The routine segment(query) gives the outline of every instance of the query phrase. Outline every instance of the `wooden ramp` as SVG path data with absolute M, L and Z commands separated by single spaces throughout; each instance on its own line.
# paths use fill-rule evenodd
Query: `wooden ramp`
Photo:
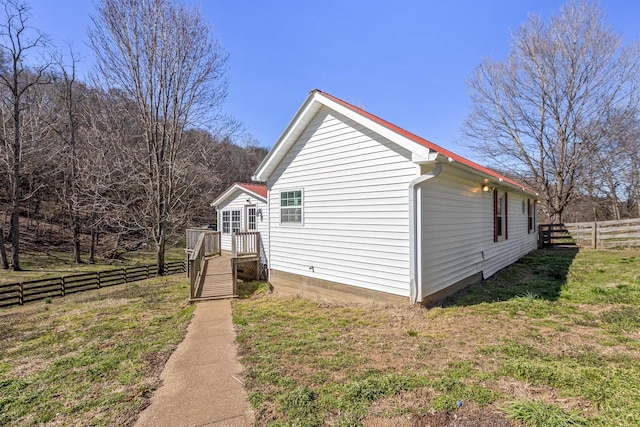
M 209 300 L 216 299 L 233 298 L 238 296 L 234 294 L 233 277 L 231 259 L 231 254 L 228 252 L 222 252 L 222 254 L 206 258 L 200 283 L 195 293 L 193 301 Z

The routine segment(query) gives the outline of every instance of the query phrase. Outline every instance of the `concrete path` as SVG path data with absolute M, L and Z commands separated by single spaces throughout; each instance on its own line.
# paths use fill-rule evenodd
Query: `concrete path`
M 231 304 L 229 300 L 212 300 L 198 303 L 193 319 L 188 327 L 186 337 L 169 359 L 161 375 L 163 384 L 152 396 L 151 405 L 142 412 L 135 427 L 175 427 L 218 426 L 241 427 L 253 425 L 254 417 L 247 399 L 246 391 L 240 382 L 241 366 L 238 360 L 235 342 L 235 333 L 232 325 Z

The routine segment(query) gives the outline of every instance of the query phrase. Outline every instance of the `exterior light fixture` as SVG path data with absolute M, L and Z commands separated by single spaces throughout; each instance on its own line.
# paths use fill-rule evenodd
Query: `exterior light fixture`
M 486 184 L 485 183 L 482 187 L 482 191 L 484 192 L 488 192 L 490 191 L 490 187 Z

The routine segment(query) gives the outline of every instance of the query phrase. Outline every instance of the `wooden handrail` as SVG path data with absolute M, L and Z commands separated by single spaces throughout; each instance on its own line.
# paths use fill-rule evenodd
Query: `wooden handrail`
M 217 231 L 202 230 L 194 229 L 189 229 L 187 232 L 187 252 L 189 255 L 187 273 L 190 280 L 190 298 L 194 299 L 196 291 L 196 284 L 199 282 L 204 264 L 204 259 L 206 256 L 221 255 L 221 233 Z M 197 231 L 198 238 L 194 244 L 193 239 L 196 234 Z

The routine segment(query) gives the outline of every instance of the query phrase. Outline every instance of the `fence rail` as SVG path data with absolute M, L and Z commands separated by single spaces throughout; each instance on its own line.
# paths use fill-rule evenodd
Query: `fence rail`
M 560 223 L 558 224 L 538 224 L 538 246 L 541 248 L 556 246 L 565 246 L 567 245 L 576 246 L 573 238 L 565 226 L 565 224 Z
M 31 280 L 13 283 L 0 284 L 0 308 L 14 305 L 22 305 L 28 302 L 54 297 L 62 297 L 68 294 L 142 280 L 152 277 L 155 273 L 156 265 L 142 265 L 138 266 L 96 272 L 82 273 L 59 277 Z M 176 274 L 185 272 L 185 264 L 182 260 L 164 264 L 164 274 Z
M 595 248 L 604 248 L 640 246 L 640 218 L 631 219 L 607 221 L 572 223 L 565 224 L 566 228 L 575 240 L 578 246 Z

